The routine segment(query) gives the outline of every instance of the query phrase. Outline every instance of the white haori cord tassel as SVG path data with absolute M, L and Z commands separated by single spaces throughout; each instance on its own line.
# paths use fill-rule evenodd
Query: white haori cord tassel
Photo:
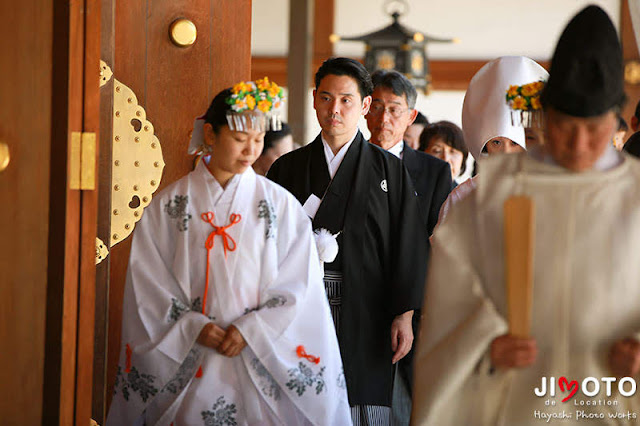
M 341 233 L 339 232 L 334 235 L 326 229 L 322 228 L 314 231 L 315 240 L 320 262 L 323 263 L 330 263 L 334 261 L 338 253 L 339 247 L 337 241 L 337 236 Z

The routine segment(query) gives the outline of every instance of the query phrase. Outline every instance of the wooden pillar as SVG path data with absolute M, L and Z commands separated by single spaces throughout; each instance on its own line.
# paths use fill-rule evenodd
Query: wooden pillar
M 631 17 L 629 4 L 627 0 L 621 0 L 620 35 L 623 52 L 623 57 L 625 65 L 625 91 L 629 100 L 622 110 L 622 116 L 631 127 L 631 118 L 635 112 L 636 105 L 640 99 L 640 80 L 638 76 L 640 73 L 640 56 Z M 627 133 L 627 137 L 631 135 L 632 131 Z M 635 73 L 631 71 L 635 69 Z
M 306 134 L 307 122 L 309 107 L 308 90 L 312 75 L 311 64 L 312 60 L 314 0 L 296 0 L 290 2 L 288 76 L 287 80 L 288 94 L 288 122 L 292 130 L 293 139 L 299 143 L 306 144 L 311 136 Z
M 315 5 L 313 33 L 313 52 L 314 66 L 311 68 L 313 73 L 323 61 L 333 56 L 333 43 L 329 40 L 329 36 L 334 32 L 334 28 L 335 0 L 315 0 Z

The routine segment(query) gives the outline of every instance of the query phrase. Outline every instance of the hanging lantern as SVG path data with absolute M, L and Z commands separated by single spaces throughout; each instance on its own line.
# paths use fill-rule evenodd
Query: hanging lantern
M 457 39 L 445 39 L 428 36 L 421 32 L 412 30 L 399 23 L 399 18 L 409 10 L 406 1 L 386 1 L 385 12 L 389 14 L 393 21 L 391 25 L 377 31 L 355 37 L 342 37 L 335 35 L 329 36 L 332 43 L 339 41 L 359 41 L 365 43 L 365 66 L 370 73 L 380 69 L 387 70 L 393 69 L 405 75 L 414 85 L 416 89 L 421 90 L 427 95 L 431 89 L 431 77 L 429 63 L 426 51 L 427 43 L 439 42 L 440 43 L 457 42 Z M 404 7 L 402 13 L 398 8 L 399 4 Z M 395 9 L 388 6 L 396 6 Z

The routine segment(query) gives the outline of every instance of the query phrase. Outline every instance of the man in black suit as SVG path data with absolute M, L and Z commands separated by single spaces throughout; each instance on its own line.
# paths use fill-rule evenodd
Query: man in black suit
M 402 160 L 410 175 L 418 196 L 420 212 L 427 229 L 427 235 L 431 235 L 438 220 L 440 209 L 452 188 L 452 182 L 450 169 L 447 163 L 427 154 L 415 150 L 403 141 L 403 136 L 406 130 L 414 121 L 418 112 L 415 108 L 417 93 L 411 82 L 403 75 L 396 71 L 379 70 L 372 74 L 372 81 L 374 88 L 370 110 L 366 117 L 368 127 L 371 133 L 370 142 L 390 152 Z
M 267 177 L 286 188 L 299 200 L 310 217 L 315 230 L 323 228 L 337 235 L 339 250 L 336 260 L 324 264 L 324 282 L 336 328 L 344 366 L 344 372 L 354 425 L 391 425 L 391 404 L 394 364 L 408 353 L 413 343 L 412 319 L 414 310 L 421 307 L 427 258 L 428 242 L 424 233 L 415 231 L 423 227 L 411 178 L 400 160 L 384 150 L 367 142 L 357 127 L 359 119 L 370 107 L 372 86 L 369 74 L 359 62 L 346 58 L 332 58 L 324 62 L 315 76 L 314 107 L 322 131 L 312 143 L 278 158 L 267 173 Z
M 370 142 L 381 147 L 402 160 L 409 173 L 417 193 L 420 212 L 426 230 L 425 239 L 429 237 L 437 223 L 440 209 L 452 188 L 451 167 L 445 162 L 422 152 L 413 149 L 402 140 L 406 130 L 414 121 L 418 113 L 415 109 L 417 93 L 411 82 L 399 72 L 379 70 L 372 75 L 373 90 L 371 106 L 366 117 L 368 127 L 371 133 Z M 395 381 L 393 404 L 393 414 L 396 425 L 408 424 L 411 408 L 412 368 L 413 352 L 411 352 L 399 362 L 398 375 Z M 419 330 L 419 312 L 413 318 L 414 334 Z

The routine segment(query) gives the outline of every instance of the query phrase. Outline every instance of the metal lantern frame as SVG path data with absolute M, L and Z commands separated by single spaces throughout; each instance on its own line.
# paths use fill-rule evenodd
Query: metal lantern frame
M 414 85 L 416 89 L 421 90 L 427 95 L 431 89 L 431 73 L 426 48 L 428 43 L 443 43 L 458 42 L 452 38 L 440 38 L 428 36 L 421 32 L 410 29 L 401 24 L 399 20 L 402 15 L 398 10 L 394 10 L 390 15 L 393 21 L 390 25 L 379 30 L 364 35 L 349 37 L 332 36 L 331 42 L 344 41 L 357 41 L 365 43 L 365 55 L 364 64 L 368 71 L 372 73 L 380 69 L 387 70 L 393 69 L 405 75 Z M 405 12 L 409 7 L 403 2 L 398 2 L 405 6 Z

